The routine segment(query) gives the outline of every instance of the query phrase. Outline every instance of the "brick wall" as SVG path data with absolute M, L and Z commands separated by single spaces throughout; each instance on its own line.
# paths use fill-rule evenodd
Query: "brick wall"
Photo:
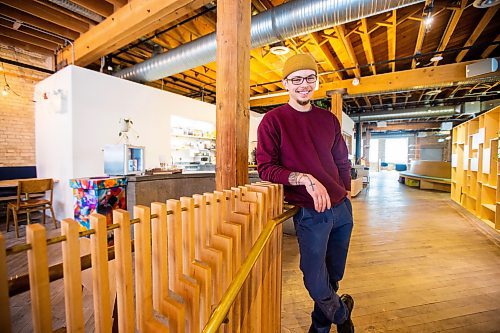
M 2 62 L 0 69 L 0 93 L 8 82 L 10 90 L 7 96 L 0 95 L 0 166 L 23 166 L 35 164 L 35 133 L 33 92 L 35 84 L 49 75 L 47 74 L 13 65 Z M 29 55 L 16 53 L 14 55 L 10 50 L 0 49 L 0 56 L 12 60 L 45 68 L 46 60 Z
M 12 166 L 35 165 L 35 137 L 34 114 L 34 104 L 32 100 L 34 85 L 33 83 L 27 83 L 19 78 L 15 77 L 8 77 L 8 84 L 12 89 L 7 96 L 0 96 L 0 166 Z M 14 91 L 22 96 L 15 96 Z

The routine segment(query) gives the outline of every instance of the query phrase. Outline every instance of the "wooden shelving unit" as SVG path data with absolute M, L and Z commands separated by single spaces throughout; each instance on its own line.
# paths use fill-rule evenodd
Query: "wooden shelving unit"
M 495 229 L 500 230 L 500 178 L 498 160 L 499 149 L 498 145 L 500 128 L 500 107 L 497 107 L 477 117 L 454 128 L 452 140 L 452 171 L 451 198 L 484 221 L 495 226 Z

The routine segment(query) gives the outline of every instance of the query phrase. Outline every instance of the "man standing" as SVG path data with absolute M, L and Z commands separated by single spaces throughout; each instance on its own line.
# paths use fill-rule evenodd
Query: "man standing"
M 258 127 L 258 144 L 256 153 L 259 176 L 264 180 L 285 185 L 285 200 L 302 208 L 294 217 L 294 222 L 300 250 L 300 268 L 303 273 L 304 284 L 314 302 L 310 332 L 330 332 L 331 323 L 336 324 L 338 333 L 353 333 L 354 328 L 351 318 L 354 301 L 350 295 L 337 296 L 338 283 L 343 277 L 353 223 L 350 196 L 350 163 L 348 159 L 348 150 L 341 134 L 340 123 L 332 113 L 312 105 L 311 100 L 318 77 L 317 65 L 312 57 L 306 54 L 297 54 L 287 60 L 283 69 L 282 82 L 289 94 L 289 102 L 266 113 Z

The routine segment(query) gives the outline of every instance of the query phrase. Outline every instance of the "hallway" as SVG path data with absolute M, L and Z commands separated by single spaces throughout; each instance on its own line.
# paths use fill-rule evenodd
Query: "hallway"
M 408 332 L 500 332 L 500 234 L 477 221 L 449 199 L 449 193 L 419 190 L 397 183 L 398 172 L 383 172 L 372 174 L 370 185 L 352 200 L 355 223 L 345 276 L 340 285 L 340 293 L 350 293 L 355 301 L 353 317 L 357 333 Z M 310 324 L 310 314 L 312 303 L 303 285 L 298 263 L 298 247 L 295 237 L 284 236 L 282 332 L 307 332 Z

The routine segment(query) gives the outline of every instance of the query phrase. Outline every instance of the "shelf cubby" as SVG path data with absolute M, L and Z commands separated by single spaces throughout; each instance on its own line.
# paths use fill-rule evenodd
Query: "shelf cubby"
M 499 152 L 500 106 L 453 128 L 452 139 L 452 173 L 451 199 L 461 205 L 489 225 L 494 225 L 496 229 L 500 231 L 500 173 L 498 156 Z

